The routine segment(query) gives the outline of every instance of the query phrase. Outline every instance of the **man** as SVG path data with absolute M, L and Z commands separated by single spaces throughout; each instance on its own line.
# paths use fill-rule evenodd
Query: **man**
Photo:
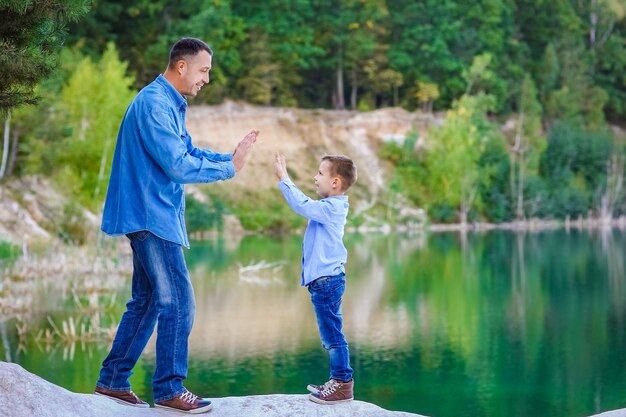
M 183 183 L 208 183 L 231 178 L 245 165 L 259 131 L 252 131 L 243 138 L 232 154 L 222 154 L 194 147 L 185 125 L 186 96 L 195 96 L 209 80 L 213 52 L 204 42 L 193 38 L 183 38 L 176 42 L 170 52 L 169 64 L 165 72 L 139 92 L 127 110 L 119 131 L 102 221 L 102 231 L 110 235 L 126 235 L 130 241 L 133 257 L 132 296 L 122 317 L 110 353 L 103 362 L 95 392 L 124 404 L 140 407 L 150 407 L 130 390 L 129 378 L 132 370 L 158 322 L 156 346 L 156 369 L 152 380 L 155 406 L 196 414 L 208 411 L 212 403 L 191 393 L 182 385 L 188 371 L 188 340 L 195 314 L 194 295 L 181 246 L 189 247 L 184 218 L 185 201 Z

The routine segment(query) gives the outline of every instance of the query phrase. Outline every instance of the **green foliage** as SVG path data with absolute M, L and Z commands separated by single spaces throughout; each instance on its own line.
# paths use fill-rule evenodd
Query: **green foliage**
M 83 212 L 84 208 L 80 205 L 73 201 L 69 201 L 64 205 L 63 212 L 60 223 L 56 226 L 58 227 L 57 232 L 59 237 L 65 242 L 77 245 L 81 245 L 86 242 L 91 231 L 88 227 Z
M 33 104 L 37 97 L 33 89 L 39 82 L 49 75 L 57 63 L 57 55 L 67 35 L 66 25 L 70 22 L 78 20 L 87 13 L 91 2 L 87 0 L 71 0 L 60 2 L 25 0 L 2 0 L 0 4 L 0 66 L 0 113 L 23 104 Z
M 185 218 L 188 232 L 190 233 L 200 231 L 215 230 L 213 229 L 221 230 L 223 226 L 223 216 L 226 211 L 226 207 L 225 202 L 218 198 L 214 197 L 211 200 L 210 204 L 204 204 L 192 197 L 186 197 L 186 203 Z
M 393 193 L 400 193 L 409 199 L 415 206 L 427 206 L 429 199 L 429 191 L 425 182 L 427 174 L 422 158 L 415 151 L 415 146 L 417 139 L 417 132 L 412 130 L 402 144 L 388 142 L 379 148 L 379 157 L 392 163 L 395 167 L 393 177 L 390 184 L 390 191 Z
M 536 215 L 551 217 L 576 216 L 598 208 L 600 195 L 607 187 L 607 162 L 612 157 L 623 158 L 623 149 L 612 144 L 605 122 L 622 123 L 626 114 L 626 7 L 618 0 L 548 2 L 535 0 L 493 0 L 478 2 L 451 0 L 398 1 L 326 0 L 265 1 L 193 0 L 181 3 L 170 0 L 95 1 L 91 12 L 70 27 L 72 48 L 63 50 L 55 73 L 56 54 L 66 34 L 65 24 L 84 15 L 90 1 L 73 0 L 60 3 L 0 0 L 0 110 L 41 97 L 39 106 L 13 108 L 12 128 L 20 138 L 15 173 L 48 175 L 86 207 L 97 210 L 104 195 L 112 151 L 121 115 L 134 94 L 130 86 L 143 87 L 165 68 L 169 47 L 182 35 L 205 39 L 214 50 L 211 88 L 202 90 L 196 101 L 214 103 L 230 97 L 264 105 L 315 107 L 349 107 L 364 111 L 398 103 L 411 110 L 421 106 L 426 111 L 451 108 L 442 127 L 430 129 L 423 149 L 414 147 L 418 136 L 414 132 L 401 144 L 383 144 L 379 155 L 394 165 L 390 200 L 402 193 L 411 203 L 428 209 L 430 217 L 441 222 L 474 217 L 497 221 Z M 248 230 L 285 230 L 304 224 L 277 198 L 259 195 L 235 210 Z M 194 230 L 216 224 L 211 216 L 221 217 L 223 206 L 205 207 L 191 202 L 188 211 Z M 489 120 L 515 119 L 517 124 L 504 139 Z
M 89 57 L 80 62 L 62 90 L 58 109 L 64 113 L 64 125 L 71 133 L 60 145 L 64 149 L 56 157 L 55 163 L 59 166 L 66 166 L 78 180 L 78 201 L 92 209 L 97 208 L 104 197 L 107 187 L 110 167 L 119 125 L 126 109 L 135 94 L 131 87 L 133 79 L 126 76 L 126 63 L 120 61 L 113 43 L 108 48 L 98 63 L 93 63 Z
M 412 109 L 420 104 L 415 98 L 415 85 L 419 81 L 437 85 L 440 96 L 435 107 L 445 110 L 464 93 L 487 92 L 494 97 L 493 111 L 503 114 L 515 112 L 521 86 L 519 80 L 529 73 L 537 85 L 540 103 L 552 121 L 582 117 L 578 122 L 591 128 L 602 124 L 604 110 L 611 120 L 620 120 L 626 113 L 626 80 L 623 75 L 626 64 L 626 18 L 622 2 L 615 0 L 599 0 L 595 2 L 550 2 L 534 0 L 492 0 L 480 2 L 462 2 L 458 0 L 395 1 L 325 0 L 264 1 L 192 0 L 182 3 L 171 0 L 95 1 L 92 13 L 71 27 L 71 41 L 83 41 L 87 52 L 93 58 L 104 51 L 109 40 L 115 42 L 136 80 L 136 88 L 142 87 L 163 70 L 171 43 L 183 36 L 195 36 L 206 40 L 215 50 L 212 88 L 201 92 L 196 101 L 218 102 L 226 98 L 244 99 L 263 104 L 315 107 L 341 106 L 344 101 L 352 108 L 368 109 L 401 104 Z M 589 19 L 592 11 L 598 19 Z
M 238 203 L 233 209 L 234 214 L 238 217 L 244 229 L 259 232 L 288 232 L 306 225 L 306 219 L 293 212 L 289 207 L 278 189 L 272 189 L 268 192 L 262 193 L 250 193 L 245 200 Z
M 511 190 L 509 178 L 511 166 L 504 140 L 499 135 L 493 135 L 488 138 L 484 150 L 479 159 L 478 164 L 482 173 L 481 181 L 479 185 L 479 190 L 480 200 L 483 204 L 483 209 L 482 214 L 491 221 L 496 222 L 502 222 L 511 220 L 513 216 Z
M 515 208 L 515 216 L 519 219 L 525 218 L 529 211 L 526 202 L 535 198 L 536 195 L 528 193 L 527 181 L 530 177 L 532 183 L 538 174 L 539 159 L 545 148 L 545 140 L 542 135 L 541 120 L 542 109 L 537 98 L 537 91 L 534 81 L 528 74 L 523 79 L 517 108 L 518 114 L 514 137 L 510 144 L 510 155 L 511 203 Z
M 430 191 L 431 205 L 448 205 L 458 210 L 460 220 L 464 221 L 470 209 L 480 204 L 480 196 L 477 191 L 481 180 L 479 160 L 484 150 L 492 128 L 487 122 L 485 116 L 487 111 L 493 104 L 492 98 L 486 95 L 472 96 L 465 95 L 455 104 L 453 109 L 448 112 L 444 125 L 431 131 L 430 143 L 424 159 L 427 172 L 426 179 L 426 186 Z
M 288 86 L 291 80 L 285 77 L 285 73 L 281 70 L 280 65 L 276 60 L 272 58 L 268 45 L 267 34 L 253 33 L 243 48 L 244 55 L 245 71 L 245 75 L 238 80 L 236 84 L 238 89 L 242 92 L 243 98 L 251 103 L 267 105 L 295 106 L 296 102 L 292 92 Z
M 608 95 L 601 87 L 593 85 L 593 79 L 589 76 L 593 71 L 592 57 L 584 48 L 580 39 L 568 37 L 562 40 L 557 51 L 557 56 L 559 61 L 560 73 L 557 84 L 558 88 L 548 95 L 546 103 L 546 109 L 547 117 L 552 120 L 562 120 L 582 128 L 598 129 L 604 125 L 604 107 L 608 101 Z
M 0 241 L 0 262 L 4 261 L 8 261 L 16 258 L 19 254 L 19 248 L 12 244 L 4 241 Z
M 58 155 L 65 150 L 59 144 L 72 133 L 63 123 L 64 115 L 59 110 L 58 102 L 63 87 L 84 57 L 74 49 L 64 48 L 59 55 L 60 64 L 53 72 L 50 77 L 44 80 L 35 88 L 34 93 L 40 98 L 37 104 L 33 106 L 23 106 L 15 108 L 12 112 L 12 127 L 14 134 L 20 139 L 14 172 L 19 175 L 24 174 L 41 174 L 50 176 L 60 168 L 56 162 Z
M 475 57 L 474 58 L 471 67 L 462 74 L 467 85 L 466 90 L 466 94 L 468 94 L 479 91 L 487 91 L 489 83 L 491 83 L 496 74 L 490 69 L 490 64 L 492 60 L 492 56 L 489 52 Z
M 588 211 L 597 207 L 602 193 L 606 186 L 607 174 L 607 164 L 614 151 L 613 141 L 610 135 L 606 133 L 591 133 L 581 130 L 574 125 L 563 122 L 556 124 L 550 131 L 548 135 L 548 145 L 541 159 L 540 171 L 546 182 L 548 194 L 541 215 L 563 218 L 567 216 L 575 217 L 587 215 Z

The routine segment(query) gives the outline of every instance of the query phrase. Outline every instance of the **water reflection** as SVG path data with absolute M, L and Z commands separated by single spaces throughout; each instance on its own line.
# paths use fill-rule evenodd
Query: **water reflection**
M 357 382 L 356 396 L 388 408 L 441 417 L 463 414 L 467 416 L 582 416 L 626 405 L 622 395 L 626 390 L 626 286 L 623 232 L 619 231 L 562 231 L 538 233 L 501 232 L 399 236 L 370 234 L 345 236 L 349 252 L 348 285 L 344 302 L 345 330 L 350 343 Z M 186 254 L 194 285 L 197 304 L 196 320 L 190 341 L 190 387 L 216 396 L 301 392 L 306 383 L 324 380 L 328 371 L 327 357 L 321 349 L 308 292 L 299 286 L 301 236 L 282 238 L 246 237 L 237 245 L 228 240 L 195 242 Z M 129 290 L 116 288 L 107 295 L 114 300 L 105 311 L 90 309 L 90 304 L 104 305 L 101 292 L 96 303 L 85 294 L 73 301 L 70 290 L 46 299 L 47 306 L 61 306 L 17 323 L 28 328 L 19 335 L 14 321 L 0 320 L 4 357 L 75 392 L 91 390 L 114 325 L 121 314 Z M 58 344 L 45 342 L 40 329 L 54 332 L 47 314 L 63 334 L 62 323 L 74 317 L 76 329 L 82 322 L 110 332 L 98 332 L 96 340 L 78 340 Z M 154 344 L 152 340 L 135 371 L 132 388 L 141 395 L 150 398 L 150 376 L 154 369 Z M 71 283 L 61 288 L 76 288 Z

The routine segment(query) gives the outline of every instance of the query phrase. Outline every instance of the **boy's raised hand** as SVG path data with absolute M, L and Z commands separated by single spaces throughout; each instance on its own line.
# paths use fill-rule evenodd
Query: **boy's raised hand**
M 288 175 L 286 167 L 286 163 L 284 155 L 280 154 L 279 152 L 275 152 L 274 169 L 275 174 L 279 181 L 281 181 L 289 177 L 288 176 Z

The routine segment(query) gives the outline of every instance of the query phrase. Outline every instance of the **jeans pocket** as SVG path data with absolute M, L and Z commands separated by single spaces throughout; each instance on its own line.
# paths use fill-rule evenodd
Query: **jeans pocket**
M 345 278 L 342 277 L 342 278 L 334 280 L 333 282 L 329 283 L 328 293 L 330 294 L 333 299 L 338 299 L 340 303 L 341 302 L 341 298 L 343 295 L 345 291 Z
M 338 275 L 336 276 L 324 276 L 317 279 L 308 284 L 309 291 L 326 291 L 330 293 L 336 291 L 341 287 L 345 285 L 345 275 Z

